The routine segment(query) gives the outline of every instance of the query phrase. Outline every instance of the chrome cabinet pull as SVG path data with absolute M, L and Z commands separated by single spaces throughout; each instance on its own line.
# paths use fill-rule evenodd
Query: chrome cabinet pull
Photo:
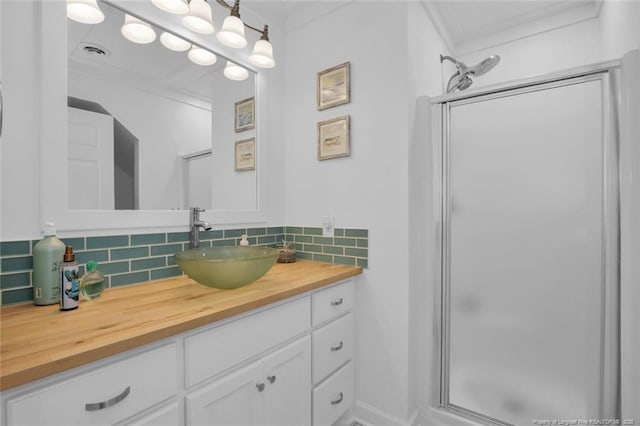
M 264 391 L 265 385 L 264 383 L 260 383 L 256 384 L 256 386 L 259 392 L 260 392 Z
M 122 401 L 129 395 L 131 390 L 130 386 L 126 386 L 128 387 L 120 394 L 106 401 L 94 403 L 85 403 L 85 411 L 96 411 L 104 409 L 114 405 Z
M 343 304 L 343 298 L 339 298 L 341 299 L 331 301 L 330 304 L 332 306 L 338 306 L 342 304 Z
M 267 379 L 272 385 L 276 380 L 276 376 L 274 375 L 272 375 L 267 377 Z
M 329 349 L 332 351 L 338 351 L 342 349 L 343 347 L 343 341 L 340 341 L 339 345 L 338 346 L 334 346 Z
M 340 404 L 343 400 L 343 394 L 344 393 L 340 392 L 339 397 L 336 399 L 331 401 L 331 404 L 334 405 Z

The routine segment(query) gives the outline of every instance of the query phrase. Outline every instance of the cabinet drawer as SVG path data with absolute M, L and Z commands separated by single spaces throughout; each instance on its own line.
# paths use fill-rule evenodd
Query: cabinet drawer
M 354 329 L 353 314 L 351 313 L 313 332 L 312 336 L 313 354 L 313 380 L 314 384 L 318 383 L 342 365 L 353 358 L 354 346 Z
M 332 318 L 337 317 L 342 314 L 349 311 L 353 308 L 354 298 L 354 286 L 352 281 L 348 281 L 344 283 L 318 292 L 312 295 L 312 322 L 314 327 Z
M 113 424 L 172 396 L 177 393 L 177 353 L 175 343 L 116 362 L 78 376 L 10 400 L 7 404 L 8 424 L 23 425 L 92 425 Z
M 354 373 L 353 362 L 351 361 L 313 390 L 313 426 L 327 426 L 332 424 L 352 406 L 354 401 Z
M 220 326 L 213 328 L 185 338 L 186 383 L 188 387 L 218 374 L 231 367 L 263 352 L 274 346 L 308 330 L 310 326 L 310 302 L 308 296 Z

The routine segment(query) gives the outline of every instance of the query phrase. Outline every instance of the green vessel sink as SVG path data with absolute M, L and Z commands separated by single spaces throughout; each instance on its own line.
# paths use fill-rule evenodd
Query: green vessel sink
M 176 262 L 183 272 L 187 274 L 190 278 L 203 285 L 221 289 L 231 289 L 241 287 L 254 282 L 268 272 L 275 263 L 280 252 L 275 248 L 252 246 L 248 247 L 238 246 L 230 246 L 228 247 L 216 247 L 185 250 L 174 255 Z

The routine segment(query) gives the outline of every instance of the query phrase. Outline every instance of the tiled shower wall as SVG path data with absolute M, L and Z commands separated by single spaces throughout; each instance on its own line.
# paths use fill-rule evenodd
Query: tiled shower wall
M 189 232 L 160 233 L 68 238 L 63 239 L 64 243 L 73 247 L 76 254 L 76 260 L 82 265 L 91 260 L 98 261 L 98 267 L 106 276 L 105 287 L 114 287 L 175 276 L 182 273 L 175 263 L 173 253 L 189 248 Z M 322 237 L 322 228 L 310 227 L 288 227 L 281 226 L 205 231 L 200 233 L 201 247 L 238 245 L 241 235 L 248 234 L 250 245 L 264 245 L 275 247 L 281 244 L 283 240 L 295 243 L 298 258 L 327 262 L 361 266 L 366 268 L 368 264 L 368 231 L 364 229 L 352 229 L 336 228 L 334 237 Z M 0 292 L 2 305 L 27 301 L 32 299 L 32 250 L 38 240 L 0 242 Z

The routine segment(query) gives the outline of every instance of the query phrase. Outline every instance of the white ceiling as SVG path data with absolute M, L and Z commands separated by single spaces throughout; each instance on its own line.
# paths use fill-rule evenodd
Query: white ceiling
M 452 54 L 462 54 L 540 33 L 582 21 L 595 18 L 599 15 L 603 0 L 386 0 L 390 1 L 419 1 L 425 9 L 450 50 Z M 310 21 L 316 19 L 352 2 L 370 2 L 379 0 L 242 0 L 242 4 L 264 18 L 284 27 L 286 32 L 303 26 Z
M 586 20 L 595 18 L 599 15 L 603 0 L 559 0 L 553 1 L 541 0 L 420 0 L 452 53 L 459 55 L 526 37 Z

